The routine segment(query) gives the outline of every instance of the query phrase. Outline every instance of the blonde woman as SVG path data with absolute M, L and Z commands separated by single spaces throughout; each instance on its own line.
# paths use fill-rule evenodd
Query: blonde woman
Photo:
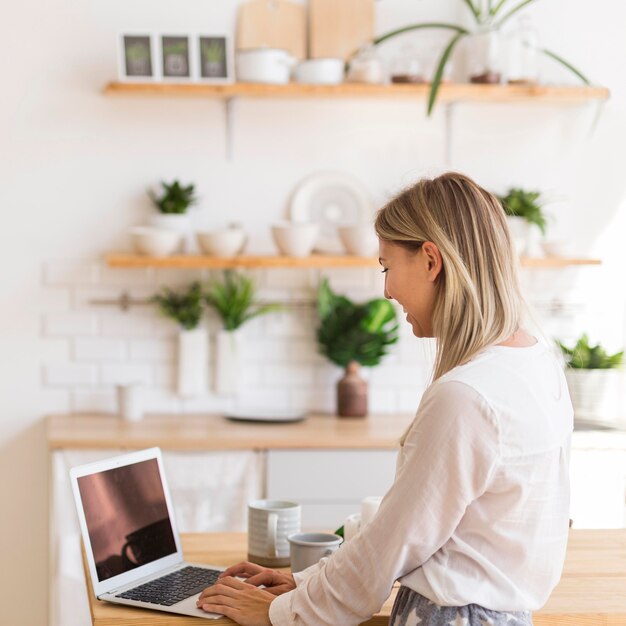
M 375 226 L 380 240 L 380 260 L 385 276 L 385 296 L 399 303 L 416 337 L 435 337 L 437 345 L 432 384 L 426 389 L 414 420 L 402 439 L 395 480 L 373 520 L 358 536 L 312 568 L 291 576 L 244 562 L 229 569 L 222 580 L 202 593 L 197 605 L 224 614 L 243 625 L 345 626 L 360 624 L 379 610 L 397 580 L 401 584 L 390 619 L 390 626 L 526 626 L 532 623 L 531 612 L 543 606 L 560 577 L 567 543 L 569 498 L 568 465 L 573 413 L 562 370 L 550 348 L 523 328 L 524 302 L 519 288 L 514 251 L 502 208 L 496 198 L 464 175 L 448 173 L 431 180 L 421 180 L 388 203 L 378 214 Z

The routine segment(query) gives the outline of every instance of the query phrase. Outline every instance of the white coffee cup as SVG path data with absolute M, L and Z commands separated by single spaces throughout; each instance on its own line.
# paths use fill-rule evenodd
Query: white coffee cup
M 346 542 L 353 538 L 368 524 L 369 524 L 376 514 L 383 497 L 370 496 L 365 498 L 361 502 L 361 512 L 353 514 L 347 517 L 344 523 L 344 537 Z
M 326 533 L 301 533 L 290 535 L 288 539 L 290 546 L 291 568 L 292 573 L 301 571 L 315 564 L 321 559 L 330 555 L 338 549 L 343 540 L 339 535 Z
M 284 567 L 289 565 L 290 561 L 289 536 L 299 532 L 301 527 L 301 506 L 293 502 L 273 500 L 256 500 L 248 503 L 248 560 L 257 564 L 269 567 Z
M 143 415 L 143 388 L 141 384 L 126 384 L 117 386 L 118 414 L 124 419 L 131 422 L 136 422 L 142 419 Z

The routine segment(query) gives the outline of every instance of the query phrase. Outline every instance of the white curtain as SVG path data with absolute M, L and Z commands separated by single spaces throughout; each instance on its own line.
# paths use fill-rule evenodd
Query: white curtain
M 263 496 L 263 454 L 248 451 L 208 452 L 163 452 L 163 459 L 179 532 L 246 531 L 247 501 Z M 91 622 L 80 550 L 80 532 L 69 477 L 69 468 L 120 454 L 122 450 L 60 450 L 52 453 L 52 470 L 50 528 L 50 626 L 90 626 Z

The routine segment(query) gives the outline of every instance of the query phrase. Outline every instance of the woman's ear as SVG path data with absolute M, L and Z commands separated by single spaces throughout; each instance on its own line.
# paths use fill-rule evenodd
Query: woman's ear
M 429 280 L 434 281 L 441 272 L 443 265 L 442 256 L 437 246 L 432 242 L 428 241 L 423 243 L 421 249 L 424 255 L 424 258 L 427 264 L 427 272 Z

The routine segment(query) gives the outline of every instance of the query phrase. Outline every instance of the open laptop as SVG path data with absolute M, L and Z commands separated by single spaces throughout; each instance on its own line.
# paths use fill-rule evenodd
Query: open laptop
M 151 448 L 70 469 L 70 476 L 94 593 L 99 600 L 186 615 L 215 619 L 222 615 L 205 612 L 195 606 L 198 594 L 214 582 L 224 567 L 190 564 L 184 561 L 170 496 L 166 483 L 160 448 Z

